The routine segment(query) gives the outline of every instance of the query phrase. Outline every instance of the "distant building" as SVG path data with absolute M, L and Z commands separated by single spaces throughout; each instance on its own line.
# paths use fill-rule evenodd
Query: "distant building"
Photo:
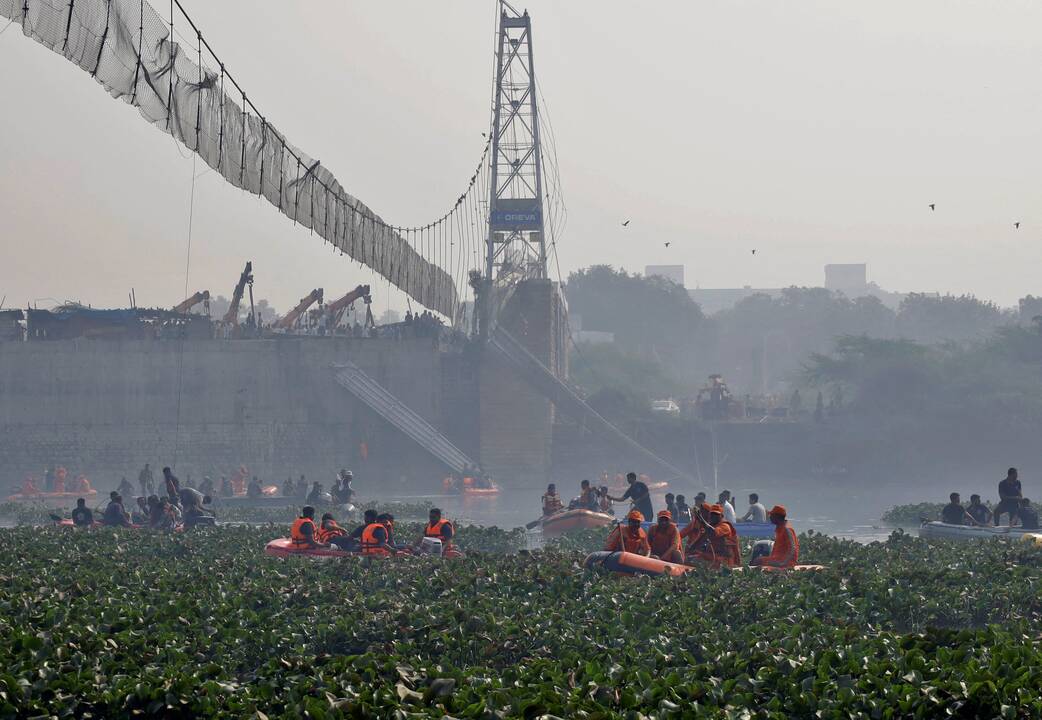
M 824 268 L 825 274 L 825 289 L 841 292 L 850 297 L 855 297 L 869 292 L 869 286 L 867 279 L 867 264 L 862 263 L 858 264 L 826 264 Z
M 684 275 L 684 265 L 648 265 L 645 269 L 645 277 L 659 276 L 669 280 L 683 287 L 685 286 Z
M 896 310 L 907 294 L 886 291 L 873 282 L 867 281 L 867 263 L 855 264 L 829 264 L 824 266 L 825 278 L 825 288 L 833 292 L 839 293 L 851 299 L 869 296 L 876 297 L 887 307 Z M 741 288 L 699 289 L 688 289 L 688 295 L 701 307 L 704 314 L 709 315 L 734 307 L 737 303 L 755 294 L 763 294 L 773 297 L 780 297 L 784 289 L 779 288 L 754 288 L 747 286 Z
M 701 308 L 704 315 L 710 315 L 733 307 L 742 300 L 757 294 L 763 294 L 773 297 L 779 297 L 783 291 L 779 288 L 765 289 L 746 286 L 742 288 L 688 289 L 688 294 Z

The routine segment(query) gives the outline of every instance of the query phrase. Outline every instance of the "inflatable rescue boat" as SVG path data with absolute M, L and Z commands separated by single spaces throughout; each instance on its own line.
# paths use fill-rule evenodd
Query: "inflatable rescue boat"
M 601 551 L 592 553 L 585 558 L 584 567 L 589 568 L 601 567 L 613 572 L 634 575 L 667 575 L 676 577 L 696 569 L 692 566 L 667 562 L 653 558 L 626 552 Z M 798 565 L 791 569 L 766 566 L 742 566 L 730 569 L 734 571 L 755 570 L 770 572 L 807 571 L 825 570 L 825 565 Z
M 615 522 L 615 516 L 590 510 L 578 509 L 565 510 L 543 518 L 541 524 L 544 536 L 555 536 L 572 530 L 594 528 L 607 527 Z

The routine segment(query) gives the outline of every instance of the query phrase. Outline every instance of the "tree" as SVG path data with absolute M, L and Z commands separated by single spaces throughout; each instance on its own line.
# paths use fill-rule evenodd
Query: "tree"
M 897 318 L 898 331 L 901 336 L 924 342 L 983 340 L 997 328 L 1014 320 L 1013 313 L 1004 311 L 992 302 L 980 300 L 971 295 L 951 296 L 934 296 L 914 293 L 907 296 L 900 305 Z

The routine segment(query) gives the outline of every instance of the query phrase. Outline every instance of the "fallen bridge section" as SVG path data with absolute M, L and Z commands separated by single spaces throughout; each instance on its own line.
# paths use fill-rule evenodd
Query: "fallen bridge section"
M 450 469 L 461 474 L 466 467 L 478 465 L 429 423 L 353 363 L 345 362 L 334 364 L 336 382 L 351 393 L 390 424 L 404 433 Z
M 561 380 L 519 341 L 500 325 L 496 327 L 489 340 L 489 346 L 510 364 L 534 389 L 552 402 L 556 408 L 586 428 L 612 442 L 618 442 L 657 467 L 669 473 L 676 479 L 694 480 L 691 476 L 649 450 L 623 432 L 589 406 L 569 385 Z

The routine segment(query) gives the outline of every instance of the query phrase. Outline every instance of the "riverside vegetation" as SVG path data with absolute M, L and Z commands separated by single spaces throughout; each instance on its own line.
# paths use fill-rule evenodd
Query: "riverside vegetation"
M 887 542 L 864 545 L 813 534 L 801 536 L 801 557 L 830 567 L 822 572 L 781 575 L 697 572 L 681 578 L 622 577 L 581 569 L 582 550 L 598 539 L 589 533 L 553 543 L 540 553 L 516 552 L 524 533 L 464 527 L 457 536 L 470 557 L 450 562 L 430 558 L 313 560 L 268 558 L 261 551 L 273 528 L 241 527 L 205 528 L 175 536 L 138 531 L 14 528 L 0 533 L 0 717 L 309 717 L 482 718 L 515 717 L 660 718 L 688 716 L 694 707 L 711 717 L 1037 717 L 1042 715 L 1042 601 L 1035 590 L 1042 576 L 1042 550 L 1025 543 L 928 543 L 897 531 Z

